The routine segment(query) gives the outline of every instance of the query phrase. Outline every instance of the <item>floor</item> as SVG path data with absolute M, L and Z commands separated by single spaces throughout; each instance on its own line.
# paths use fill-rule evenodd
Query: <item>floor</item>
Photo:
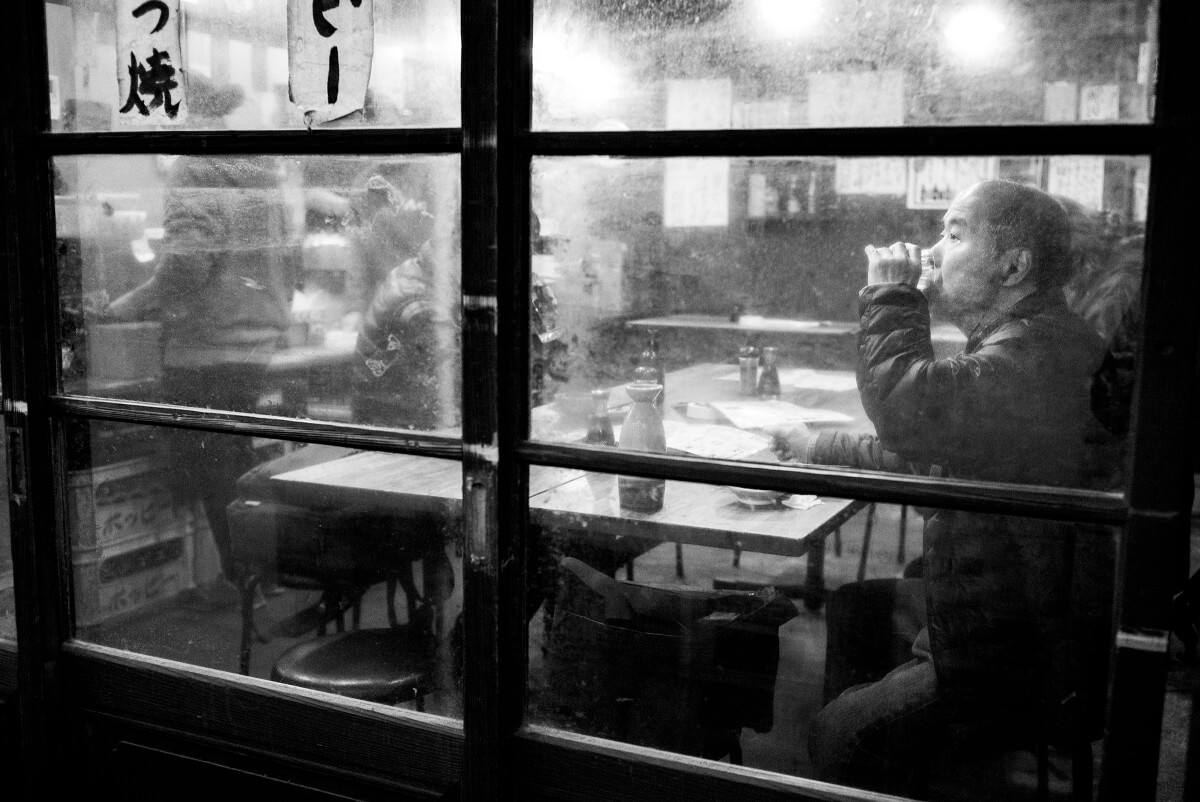
M 228 586 L 216 584 L 183 593 L 153 611 L 81 634 L 94 642 L 223 670 L 236 671 L 240 622 L 236 596 Z M 798 615 L 780 629 L 780 660 L 775 696 L 774 726 L 767 734 L 744 730 L 741 738 L 745 765 L 803 776 L 811 772 L 806 751 L 807 725 L 820 706 L 825 649 L 823 612 L 812 612 L 796 601 Z M 1183 665 L 1177 643 L 1173 641 L 1171 670 L 1164 719 L 1158 802 L 1181 801 L 1192 703 L 1200 686 L 1200 665 Z M 683 549 L 684 580 L 677 579 L 675 545 L 665 544 L 635 560 L 635 579 L 650 582 L 682 582 L 699 587 L 712 587 L 713 576 L 730 568 L 731 552 L 685 545 Z M 909 522 L 905 554 L 898 556 L 899 508 L 880 504 L 868 556 L 867 577 L 896 576 L 905 559 L 918 554 L 920 547 L 919 527 Z M 830 588 L 855 579 L 860 561 L 865 515 L 860 514 L 843 528 L 841 553 L 836 555 L 831 538 L 826 554 L 826 586 Z M 530 720 L 541 720 L 552 691 L 546 680 L 543 658 L 542 615 L 536 615 L 530 626 Z M 311 603 L 316 597 L 308 591 L 290 591 L 260 598 L 255 614 L 262 629 Z M 746 553 L 741 556 L 743 569 L 791 575 L 799 584 L 804 574 L 804 562 Z M 279 638 L 253 649 L 250 674 L 266 678 L 279 655 L 299 639 Z M 448 680 L 446 690 L 427 699 L 426 711 L 460 717 L 461 701 Z M 1033 758 L 1015 757 L 1016 763 L 986 769 L 1004 772 L 1008 785 L 1033 782 Z M 385 623 L 381 588 L 374 588 L 365 599 L 362 626 L 379 626 Z M 1193 570 L 1200 567 L 1200 518 L 1193 518 Z M 457 589 L 446 610 L 447 621 L 453 621 L 459 610 L 461 595 Z M 1065 791 L 1063 764 L 1054 764 L 1054 788 Z M 984 783 L 972 782 L 969 798 L 978 800 Z

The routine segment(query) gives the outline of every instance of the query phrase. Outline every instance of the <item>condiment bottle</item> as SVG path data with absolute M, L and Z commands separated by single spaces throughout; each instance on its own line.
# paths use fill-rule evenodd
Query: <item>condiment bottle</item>
M 654 402 L 654 406 L 661 411 L 664 405 L 665 397 L 665 372 L 664 363 L 659 351 L 657 339 L 657 330 L 651 329 L 649 333 L 649 340 L 639 359 L 638 367 L 634 376 L 635 382 L 642 383 L 654 383 L 659 385 L 662 389 Z
M 763 367 L 758 380 L 757 393 L 759 397 L 770 399 L 779 399 L 781 392 L 781 387 L 777 364 L 777 347 L 766 346 L 762 350 Z
M 596 389 L 591 392 L 593 406 L 589 421 L 588 431 L 584 443 L 611 446 L 616 446 L 614 432 L 608 412 L 608 404 L 609 392 L 604 389 Z
M 635 382 L 626 386 L 626 392 L 634 402 L 623 422 L 619 445 L 623 449 L 660 453 L 666 453 L 665 431 L 660 413 L 653 403 L 663 390 L 660 384 Z M 665 491 L 665 480 L 652 478 L 621 476 L 617 479 L 621 510 L 650 513 L 662 510 Z
M 750 345 L 745 345 L 739 349 L 738 363 L 739 361 L 740 394 L 744 396 L 754 396 L 757 391 L 758 355 L 755 348 Z

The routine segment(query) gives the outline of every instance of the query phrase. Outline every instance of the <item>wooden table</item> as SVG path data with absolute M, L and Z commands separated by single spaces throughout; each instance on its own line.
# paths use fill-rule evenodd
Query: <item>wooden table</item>
M 787 556 L 809 556 L 804 595 L 810 602 L 819 603 L 823 588 L 824 540 L 865 505 L 855 500 L 823 498 L 820 504 L 806 510 L 778 506 L 751 508 L 739 503 L 730 491 L 710 485 L 668 480 L 662 509 L 652 515 L 620 509 L 616 476 L 575 470 L 535 466 L 530 469 L 530 513 L 532 522 L 547 531 L 586 533 L 601 538 L 635 537 L 653 540 Z M 435 512 L 452 519 L 461 514 L 462 475 L 459 462 L 419 456 L 347 451 L 341 456 L 269 477 L 266 495 L 281 502 L 344 509 L 363 515 L 398 518 Z M 668 399 L 664 419 L 683 422 L 687 401 L 739 399 L 739 382 L 721 379 L 737 366 L 704 364 L 667 374 Z M 856 391 L 798 387 L 784 393 L 784 397 L 798 403 L 843 411 L 855 420 L 844 428 L 857 429 L 867 425 Z M 619 389 L 609 399 L 619 406 Z

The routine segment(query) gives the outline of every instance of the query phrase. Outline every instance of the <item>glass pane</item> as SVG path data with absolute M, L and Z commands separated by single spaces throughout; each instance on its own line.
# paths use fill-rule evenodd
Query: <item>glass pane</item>
M 544 158 L 534 162 L 532 422 L 533 438 L 558 442 L 608 442 L 634 449 L 680 451 L 707 457 L 808 463 L 976 480 L 1111 489 L 1121 488 L 1133 375 L 1144 243 L 1148 158 L 1051 156 L 1020 158 L 835 159 L 673 159 Z M 651 404 L 638 405 L 636 381 L 664 387 Z M 922 251 L 928 254 L 932 285 L 921 291 Z M 911 245 L 881 262 L 877 250 L 899 242 Z
M 459 462 L 146 426 L 71 420 L 67 424 L 68 516 L 74 578 L 74 617 L 77 637 L 91 642 L 221 670 L 244 673 L 384 703 L 414 702 L 418 708 L 456 717 L 461 715 L 459 640 L 455 625 L 461 609 L 461 471 Z M 376 672 L 380 660 L 413 679 L 405 682 Z
M 541 481 L 555 486 L 531 496 L 530 513 L 535 528 L 529 612 L 529 718 L 532 723 L 779 772 L 931 799 L 964 787 L 996 789 L 995 799 L 1020 798 L 1037 783 L 1033 747 L 1046 725 L 1052 742 L 1071 732 L 1091 741 L 1101 734 L 1110 629 L 1115 532 L 1101 527 L 666 481 L 661 488 L 661 508 L 651 513 L 637 507 L 632 478 L 580 473 Z M 1069 754 L 1050 749 L 1055 787 L 1070 776 Z
M 65 392 L 411 429 L 458 431 L 460 404 L 458 355 L 460 292 L 459 185 L 457 156 L 399 157 L 172 157 L 137 155 L 59 158 L 54 162 L 63 385 Z
M 937 0 L 927 3 L 849 0 L 535 0 L 534 59 L 534 128 L 560 130 L 701 129 L 1120 122 L 1146 122 L 1152 113 L 1157 39 L 1158 1 L 1098 3 L 1012 0 Z
M 289 81 L 296 78 L 289 61 L 288 0 L 189 0 L 168 4 L 178 7 L 182 28 L 176 39 L 182 54 L 156 41 L 131 47 L 116 21 L 117 13 L 132 13 L 137 3 L 98 3 L 93 0 L 63 0 L 46 3 L 52 131 L 72 132 L 174 128 L 197 129 L 292 129 L 305 127 L 305 110 L 289 100 Z M 362 127 L 456 127 L 460 119 L 459 81 L 460 59 L 458 0 L 427 0 L 399 3 L 367 0 L 366 5 L 330 3 L 325 15 L 333 28 L 354 26 L 373 11 L 373 36 L 368 28 L 362 40 L 324 39 L 339 45 L 338 86 L 353 98 L 356 77 L 369 75 L 365 96 L 358 89 L 359 110 L 322 125 Z M 186 122 L 158 122 L 151 104 L 170 105 L 172 83 L 184 92 Z M 130 57 L 142 71 L 134 98 L 152 113 L 144 117 L 131 102 Z M 328 83 L 328 67 L 318 63 L 307 80 Z M 159 48 L 167 53 L 155 69 L 147 60 Z M 370 49 L 370 62 L 355 61 L 351 49 L 360 54 L 365 46 Z M 145 13 L 128 21 L 144 25 L 154 19 Z M 177 23 L 169 19 L 157 36 L 166 36 Z

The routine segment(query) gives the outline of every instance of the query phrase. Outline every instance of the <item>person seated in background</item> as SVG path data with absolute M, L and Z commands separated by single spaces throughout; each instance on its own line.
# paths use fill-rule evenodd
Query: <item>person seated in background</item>
M 813 722 L 808 748 L 819 779 L 895 793 L 921 794 L 932 759 L 953 746 L 1023 737 L 1063 711 L 1060 702 L 1073 694 L 1090 726 L 1103 706 L 1113 571 L 1112 537 L 1103 529 L 1013 516 L 942 510 L 929 514 L 924 530 L 923 576 L 845 584 L 833 593 L 828 604 L 827 704 Z M 796 461 L 911 472 L 962 479 L 1069 487 L 1087 486 L 1090 431 L 1095 425 L 1088 391 L 1103 350 L 1097 333 L 1067 307 L 1062 287 L 1070 275 L 1070 228 L 1063 208 L 1044 192 L 1009 181 L 984 181 L 956 196 L 945 216 L 943 236 L 933 249 L 934 274 L 929 293 L 968 339 L 962 354 L 935 360 L 930 337 L 929 298 L 916 287 L 921 271 L 919 248 L 910 244 L 866 248 L 869 280 L 859 296 L 861 321 L 857 374 L 862 403 L 878 434 L 776 432 L 782 457 Z

